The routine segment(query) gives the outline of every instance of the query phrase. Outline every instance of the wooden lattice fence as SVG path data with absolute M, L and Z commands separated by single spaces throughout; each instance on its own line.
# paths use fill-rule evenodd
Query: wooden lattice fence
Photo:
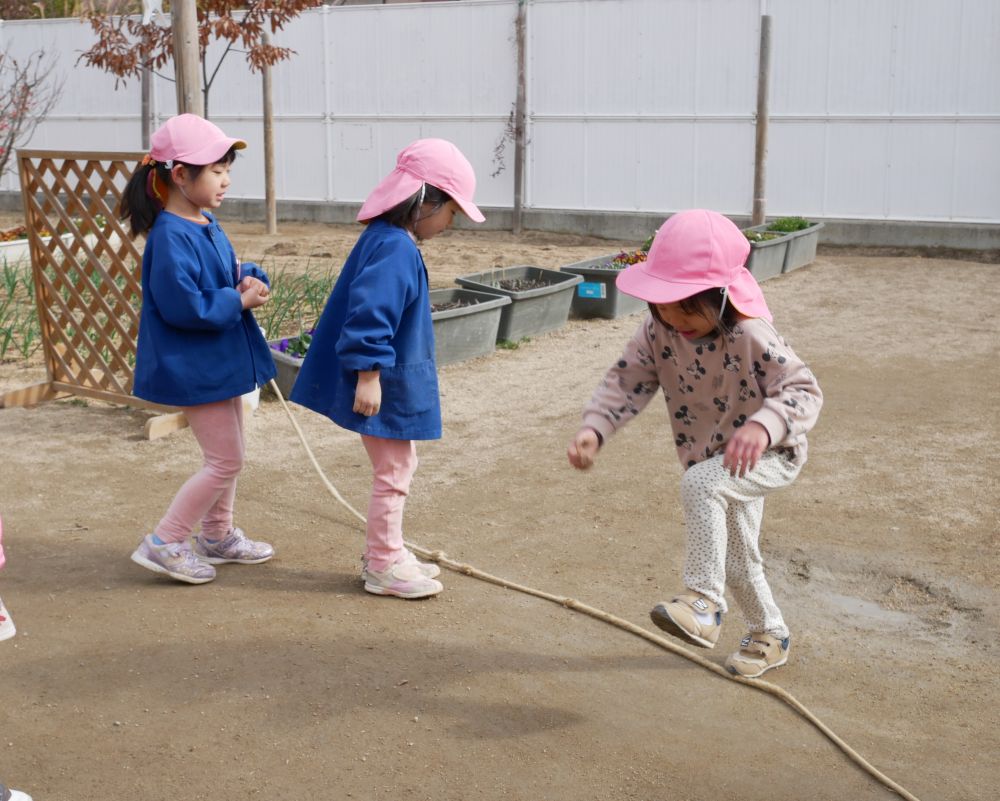
M 31 266 L 47 376 L 46 381 L 0 394 L 0 407 L 29 405 L 68 394 L 83 396 L 130 406 L 174 411 L 168 407 L 149 403 L 131 395 L 141 303 L 141 243 L 137 246 L 124 224 L 116 218 L 115 209 L 128 180 L 144 154 L 140 153 L 69 152 L 22 150 L 17 153 L 31 260 Z

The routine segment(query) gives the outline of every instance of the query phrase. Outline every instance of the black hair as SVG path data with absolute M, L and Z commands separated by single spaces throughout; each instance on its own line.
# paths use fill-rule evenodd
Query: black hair
M 432 214 L 452 199 L 450 195 L 430 184 L 424 184 L 422 203 L 420 190 L 375 218 L 396 226 L 409 230 L 418 219 L 419 210 L 422 204 L 429 203 L 433 205 Z
M 678 301 L 681 310 L 688 314 L 698 314 L 714 325 L 713 336 L 720 334 L 731 336 L 734 328 L 742 317 L 727 295 L 725 305 L 720 316 L 723 300 L 723 288 L 711 288 L 686 298 Z M 673 328 L 660 317 L 655 304 L 649 303 L 649 308 L 654 318 L 668 328 Z
M 151 162 L 139 166 L 132 175 L 125 188 L 116 210 L 120 220 L 128 219 L 132 235 L 146 234 L 151 228 L 157 215 L 162 208 L 162 204 L 148 194 L 147 189 L 149 184 L 151 171 L 156 170 L 157 180 L 166 188 L 172 187 L 171 169 L 161 162 Z M 203 169 L 209 165 L 194 165 L 175 160 L 174 165 L 183 165 L 187 170 L 191 180 L 196 181 Z M 221 164 L 231 164 L 236 158 L 236 146 L 229 149 L 224 156 L 214 163 Z

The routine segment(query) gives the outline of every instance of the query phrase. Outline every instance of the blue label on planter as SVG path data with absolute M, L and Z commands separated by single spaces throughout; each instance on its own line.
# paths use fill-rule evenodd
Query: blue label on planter
M 577 285 L 577 291 L 578 297 L 584 298 L 603 299 L 607 298 L 607 288 L 605 283 L 601 282 L 583 282 Z

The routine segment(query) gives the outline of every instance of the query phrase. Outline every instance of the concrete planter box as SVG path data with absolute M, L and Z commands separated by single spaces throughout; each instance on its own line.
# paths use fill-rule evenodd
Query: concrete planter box
M 495 349 L 503 309 L 511 304 L 511 299 L 506 296 L 465 289 L 430 289 L 430 299 L 432 307 L 441 304 L 459 302 L 468 305 L 432 312 L 432 317 L 435 342 L 435 356 L 438 366 L 454 363 L 492 353 Z
M 606 266 L 619 254 L 616 253 L 566 265 L 560 268 L 561 271 L 582 276 L 582 282 L 576 285 L 570 309 L 570 316 L 583 319 L 592 318 L 612 319 L 641 311 L 647 308 L 647 304 L 639 299 L 619 291 L 615 282 L 620 269 L 613 269 Z
M 583 281 L 583 277 L 569 273 L 530 266 L 514 266 L 471 275 L 458 277 L 455 282 L 466 288 L 491 294 L 508 296 L 512 302 L 502 310 L 497 340 L 518 341 L 526 337 L 537 335 L 562 327 L 567 321 L 572 300 L 574 287 Z M 545 281 L 545 286 L 519 291 L 505 289 L 500 286 L 501 282 L 512 280 Z
M 751 242 L 751 251 L 746 267 L 759 282 L 780 274 L 786 273 L 815 261 L 819 232 L 824 223 L 816 223 L 800 231 L 783 234 L 774 239 L 762 242 Z M 743 230 L 767 232 L 767 224 Z

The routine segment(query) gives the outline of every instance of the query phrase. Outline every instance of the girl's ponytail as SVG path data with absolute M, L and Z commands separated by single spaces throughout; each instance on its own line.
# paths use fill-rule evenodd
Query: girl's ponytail
M 163 207 L 166 196 L 165 188 L 171 184 L 170 171 L 166 166 L 146 158 L 129 179 L 117 208 L 119 219 L 128 219 L 132 235 L 144 234 L 150 230 L 157 215 Z

